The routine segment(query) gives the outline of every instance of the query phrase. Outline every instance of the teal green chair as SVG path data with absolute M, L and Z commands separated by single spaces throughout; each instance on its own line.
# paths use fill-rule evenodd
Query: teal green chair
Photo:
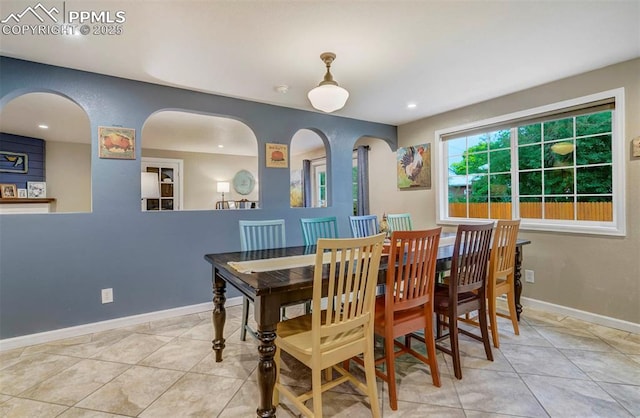
M 369 236 L 374 235 L 378 233 L 378 221 L 376 215 L 363 215 L 359 216 L 349 216 L 351 231 L 354 238 L 360 238 Z
M 312 245 L 316 245 L 318 238 L 338 238 L 337 220 L 336 217 L 324 217 L 322 218 L 302 218 L 300 219 L 304 243 L 305 246 Z
M 241 251 L 247 251 L 286 247 L 285 223 L 284 219 L 276 219 L 274 220 L 251 221 L 243 220 L 239 220 Z M 240 337 L 241 341 L 245 341 L 247 330 L 257 339 L 257 333 L 248 324 L 249 306 L 250 300 L 243 296 L 243 305 L 242 316 L 241 333 Z
M 397 231 L 412 231 L 413 227 L 410 213 L 401 213 L 399 214 L 387 214 L 387 221 L 390 231 L 390 232 Z

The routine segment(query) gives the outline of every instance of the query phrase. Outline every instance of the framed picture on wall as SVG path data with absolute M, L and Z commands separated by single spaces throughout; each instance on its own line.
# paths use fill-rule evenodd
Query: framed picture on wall
M 0 197 L 4 199 L 5 198 L 17 198 L 17 192 L 16 185 L 14 184 L 0 184 Z
M 46 182 L 27 182 L 27 198 L 46 198 Z
M 288 168 L 288 147 L 286 144 L 282 144 L 266 143 L 266 152 L 265 156 L 266 160 L 266 167 L 271 168 Z
M 28 154 L 24 153 L 19 153 L 7 151 L 0 151 L 0 172 L 15 173 L 28 173 Z
M 98 127 L 99 147 L 99 158 L 118 159 L 135 159 L 135 130 L 130 128 L 112 127 Z
M 403 190 L 421 188 L 431 188 L 431 161 L 430 144 L 420 144 L 418 145 L 398 148 L 397 153 L 397 185 L 399 189 Z
M 18 198 L 27 198 L 28 196 L 27 189 L 24 189 L 20 188 L 16 191 L 18 191 Z

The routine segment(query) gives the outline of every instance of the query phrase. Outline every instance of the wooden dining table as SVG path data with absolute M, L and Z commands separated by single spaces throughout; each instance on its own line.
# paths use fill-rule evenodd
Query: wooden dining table
M 204 257 L 212 266 L 213 306 L 212 319 L 214 330 L 214 338 L 212 342 L 216 362 L 222 362 L 225 343 L 223 332 L 226 318 L 225 301 L 226 285 L 231 286 L 253 302 L 255 320 L 257 324 L 258 348 L 258 383 L 260 398 L 256 413 L 258 417 L 276 417 L 276 412 L 272 400 L 276 377 L 276 368 L 274 360 L 275 350 L 276 327 L 280 319 L 280 308 L 291 303 L 307 301 L 312 298 L 316 246 L 297 246 L 275 249 L 206 254 Z M 519 239 L 516 248 L 516 264 L 515 268 L 516 288 L 516 298 L 518 309 L 518 319 L 522 308 L 520 304 L 521 281 L 522 246 L 531 242 Z M 448 270 L 453 252 L 453 245 L 442 245 L 438 251 L 438 271 Z M 381 261 L 378 282 L 382 284 L 385 280 L 387 264 L 384 257 Z M 242 272 L 238 266 L 250 269 L 252 264 L 259 269 L 269 268 L 270 263 L 275 270 Z M 281 268 L 278 264 L 286 260 L 293 260 L 293 267 Z M 235 264 L 236 268 L 232 267 L 229 263 Z M 280 258 L 284 260 L 274 260 Z

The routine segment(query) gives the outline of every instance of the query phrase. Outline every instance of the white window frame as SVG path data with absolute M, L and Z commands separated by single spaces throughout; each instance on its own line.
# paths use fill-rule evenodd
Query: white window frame
M 312 207 L 328 207 L 328 188 L 327 167 L 326 160 L 327 159 L 323 158 L 318 160 L 312 161 L 311 165 L 312 177 Z M 325 195 L 326 199 L 323 206 L 320 200 L 320 186 L 319 177 L 321 172 L 325 172 Z
M 625 208 L 626 204 L 625 192 L 626 188 L 625 181 L 626 166 L 625 161 L 625 129 L 624 118 L 625 112 L 624 87 L 586 96 L 492 118 L 435 131 L 436 175 L 436 183 L 439 187 L 436 196 L 436 215 L 438 224 L 455 225 L 466 223 L 484 223 L 487 219 L 448 217 L 448 159 L 444 138 L 458 132 L 494 126 L 518 119 L 530 118 L 550 112 L 559 112 L 563 109 L 612 98 L 616 101 L 612 116 L 612 184 L 613 220 L 609 222 L 543 219 L 532 219 L 526 218 L 521 220 L 521 230 L 531 230 L 621 236 L 626 236 Z M 518 186 L 512 187 L 512 217 L 519 220 L 519 203 Z M 512 138 L 511 148 L 512 164 L 511 173 L 517 179 L 517 142 Z

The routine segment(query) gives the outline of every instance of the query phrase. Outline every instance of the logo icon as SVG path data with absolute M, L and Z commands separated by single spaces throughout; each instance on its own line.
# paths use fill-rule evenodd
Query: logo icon
M 5 24 L 11 21 L 14 23 L 18 23 L 27 15 L 32 15 L 42 23 L 46 22 L 43 16 L 47 17 L 53 21 L 54 23 L 58 23 L 58 18 L 53 14 L 58 15 L 60 12 L 55 6 L 48 10 L 42 3 L 38 3 L 35 7 L 29 6 L 20 13 L 11 13 L 4 19 L 0 23 Z

